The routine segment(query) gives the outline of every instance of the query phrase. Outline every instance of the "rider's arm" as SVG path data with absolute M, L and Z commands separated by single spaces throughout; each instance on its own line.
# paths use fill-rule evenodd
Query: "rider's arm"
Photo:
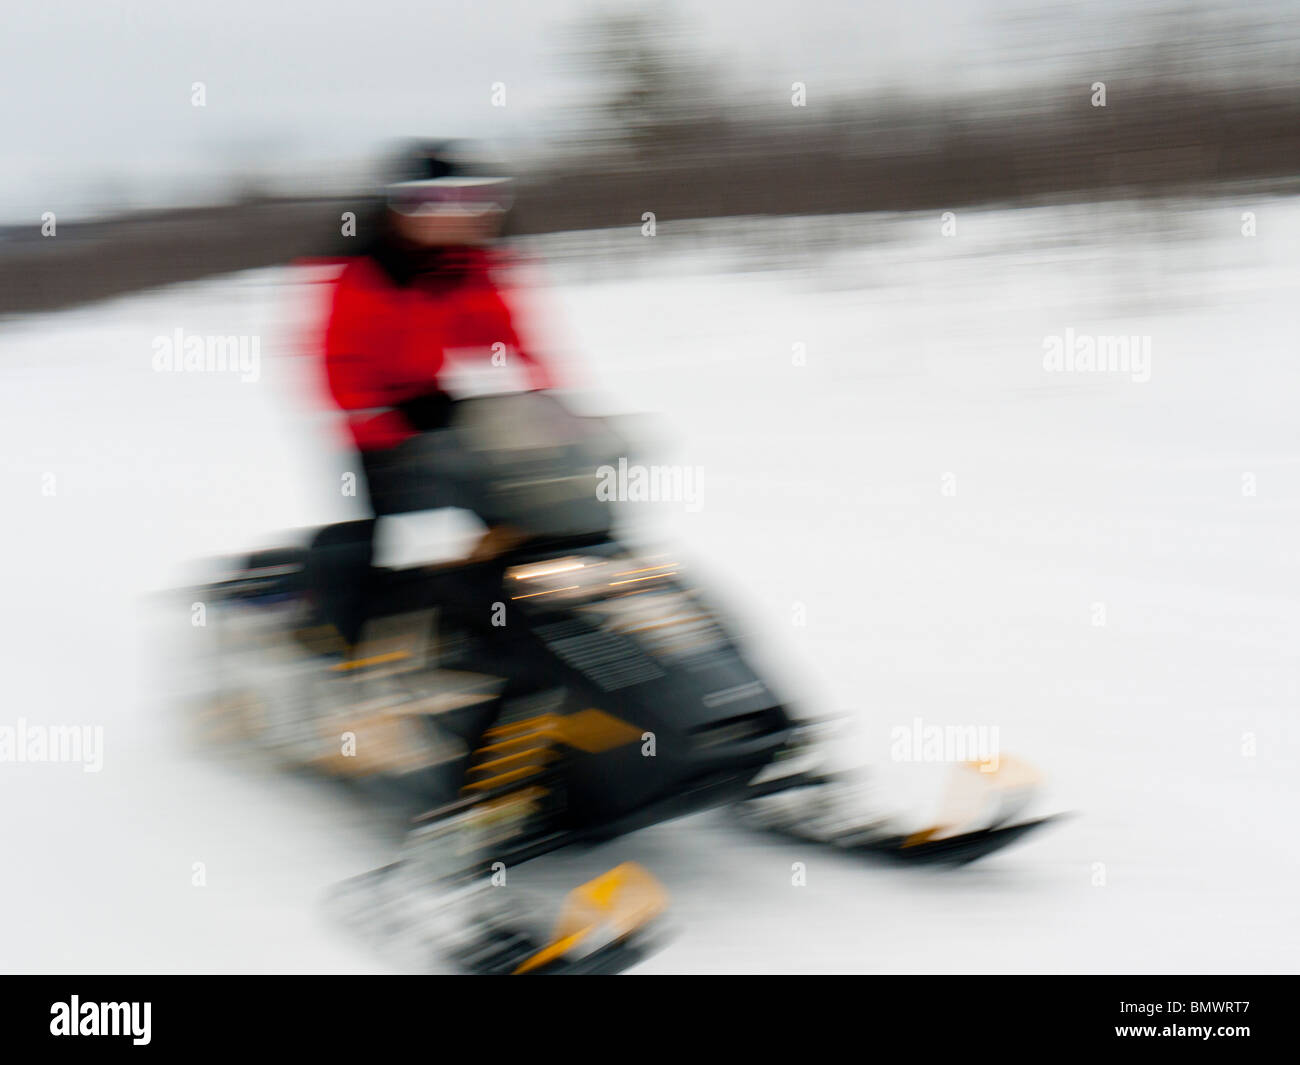
M 358 445 L 364 449 L 393 447 L 412 435 L 411 427 L 401 413 L 394 409 L 395 397 L 372 350 L 374 339 L 367 326 L 375 309 L 370 306 L 366 286 L 359 282 L 356 264 L 347 268 L 336 284 L 324 345 L 324 360 L 329 390 L 338 406 L 349 413 L 349 423 Z

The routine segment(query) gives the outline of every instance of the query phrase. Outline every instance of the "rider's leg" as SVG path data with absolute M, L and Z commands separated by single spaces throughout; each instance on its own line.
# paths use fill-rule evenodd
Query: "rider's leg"
M 377 516 L 412 513 L 449 507 L 471 510 L 490 526 L 495 523 L 481 463 L 463 449 L 452 431 L 432 430 L 413 437 L 394 448 L 366 453 L 362 455 L 372 507 Z
M 324 621 L 334 626 L 349 646 L 356 644 L 364 621 L 368 584 L 373 552 L 374 518 L 329 525 L 318 532 L 310 545 L 306 563 L 307 585 L 314 597 L 316 610 Z
M 474 510 L 479 497 L 469 486 L 463 463 L 458 463 L 446 434 L 438 432 L 423 434 L 399 448 L 360 453 L 374 518 L 338 523 L 321 529 L 313 539 L 307 558 L 307 582 L 322 620 L 333 625 L 349 646 L 356 646 L 368 616 L 373 590 L 371 577 L 377 518 L 456 505 Z

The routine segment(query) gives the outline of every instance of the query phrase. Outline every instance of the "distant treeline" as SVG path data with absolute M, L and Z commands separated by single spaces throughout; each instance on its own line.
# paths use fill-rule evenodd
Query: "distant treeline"
M 1213 192 L 1245 183 L 1290 183 L 1300 175 L 1300 97 L 1273 89 L 1206 89 L 1191 85 L 1126 85 L 1108 84 L 1106 106 L 1095 106 L 1088 85 L 1067 99 L 1024 98 L 923 104 L 896 100 L 873 105 L 837 106 L 829 115 L 795 107 L 780 121 L 739 114 L 734 118 L 683 117 L 660 125 L 621 145 L 569 151 L 522 176 L 511 230 L 523 234 L 640 224 L 643 212 L 653 211 L 658 221 L 743 215 L 956 209 L 963 206 Z M 91 223 L 60 225 L 55 237 L 41 237 L 37 219 L 29 230 L 11 229 L 0 242 L 0 314 L 49 309 L 139 289 L 314 256 L 349 254 L 365 237 L 375 204 L 362 193 L 349 199 L 273 200 L 133 215 Z M 341 236 L 341 215 L 355 211 L 362 231 L 354 239 Z

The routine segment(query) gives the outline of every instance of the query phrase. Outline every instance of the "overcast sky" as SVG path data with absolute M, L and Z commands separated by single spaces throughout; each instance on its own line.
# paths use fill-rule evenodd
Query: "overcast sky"
M 1 221 L 21 221 L 52 209 L 72 216 L 101 204 L 195 202 L 230 186 L 232 172 L 255 168 L 318 172 L 326 179 L 388 138 L 412 133 L 480 135 L 519 142 L 562 128 L 565 109 L 592 89 L 574 77 L 566 57 L 576 25 L 593 10 L 645 6 L 584 0 L 225 0 L 221 2 L 42 0 L 8 6 L 0 45 Z M 1105 46 L 1121 11 L 1131 11 L 1140 0 L 1083 5 L 1017 0 L 796 0 L 711 0 L 677 7 L 698 49 L 717 59 L 718 86 L 787 106 L 790 81 L 808 82 L 810 105 L 835 93 L 899 86 L 942 94 L 1003 83 L 1087 41 Z M 191 106 L 191 84 L 206 84 L 207 107 Z M 506 83 L 507 107 L 492 107 L 492 83 Z

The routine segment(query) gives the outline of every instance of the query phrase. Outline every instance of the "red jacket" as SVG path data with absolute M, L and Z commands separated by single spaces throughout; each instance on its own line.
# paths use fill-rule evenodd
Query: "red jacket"
M 501 260 L 485 249 L 467 249 L 456 252 L 461 269 L 453 273 L 421 275 L 408 286 L 400 286 L 372 258 L 352 258 L 335 283 L 324 341 L 324 357 L 330 392 L 340 407 L 349 413 L 348 425 L 357 447 L 365 451 L 395 447 L 416 432 L 393 406 L 437 389 L 447 350 L 466 349 L 490 358 L 495 344 L 505 344 L 506 359 L 523 363 L 531 388 L 551 387 L 546 369 L 521 342 L 504 295 L 491 273 Z

